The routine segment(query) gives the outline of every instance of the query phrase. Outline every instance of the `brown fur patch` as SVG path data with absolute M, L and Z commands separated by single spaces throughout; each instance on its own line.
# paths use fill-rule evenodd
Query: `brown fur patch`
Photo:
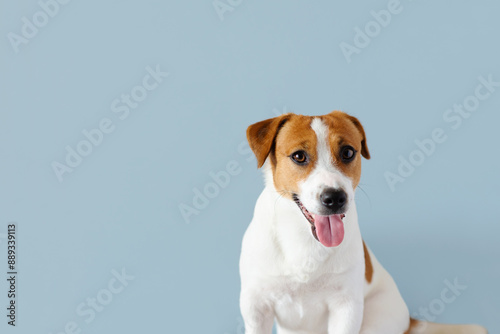
M 365 278 L 368 283 L 371 283 L 373 276 L 373 267 L 369 253 L 368 249 L 363 241 L 364 254 L 365 262 Z
M 403 334 L 410 334 L 412 329 L 414 329 L 419 325 L 419 321 L 415 319 L 411 318 L 410 319 L 410 324 L 408 330 Z
M 314 168 L 317 158 L 316 145 L 317 147 L 317 139 L 314 131 L 311 126 L 312 117 L 300 115 L 295 115 L 289 119 L 276 138 L 275 155 L 275 159 L 271 161 L 274 175 L 273 179 L 276 189 L 286 197 L 291 198 L 293 193 L 299 194 L 299 183 L 307 177 Z M 290 157 L 293 153 L 300 150 L 307 152 L 309 164 L 302 166 L 295 164 Z
M 335 111 L 327 115 L 320 117 L 329 129 L 329 141 L 333 162 L 341 171 L 345 175 L 351 179 L 353 183 L 353 188 L 356 188 L 359 182 L 361 175 L 361 156 L 362 156 L 369 160 L 370 156 L 366 142 L 366 138 L 365 133 L 359 121 L 354 117 L 339 111 Z M 352 146 L 356 151 L 362 154 L 357 154 L 353 161 L 344 164 L 340 159 L 341 148 L 347 145 Z
M 291 116 L 293 114 L 285 114 L 278 117 L 266 120 L 250 125 L 247 130 L 247 138 L 250 147 L 256 156 L 258 164 L 258 168 L 262 167 L 266 159 L 270 154 L 274 144 L 275 139 L 280 129 Z

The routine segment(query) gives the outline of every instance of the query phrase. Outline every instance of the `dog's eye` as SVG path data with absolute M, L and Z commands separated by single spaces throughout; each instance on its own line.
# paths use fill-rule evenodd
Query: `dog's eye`
M 356 152 L 353 147 L 349 146 L 345 146 L 341 148 L 340 154 L 341 160 L 344 162 L 349 162 L 353 160 L 356 154 Z
M 306 153 L 303 151 L 297 151 L 293 153 L 292 152 L 291 158 L 294 162 L 300 165 L 303 165 L 307 163 L 308 161 Z

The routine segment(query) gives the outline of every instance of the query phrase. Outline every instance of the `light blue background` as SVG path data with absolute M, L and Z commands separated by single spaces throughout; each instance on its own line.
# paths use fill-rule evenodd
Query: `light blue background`
M 2 60 L 0 67 L 1 110 L 0 139 L 2 170 L 0 177 L 1 234 L 11 220 L 19 224 L 19 293 L 18 328 L 11 329 L 1 311 L 0 332 L 59 333 L 69 321 L 76 321 L 84 333 L 240 333 L 238 260 L 242 235 L 251 219 L 255 201 L 262 188 L 261 176 L 247 151 L 239 149 L 248 125 L 285 111 L 314 115 L 341 109 L 358 117 L 365 126 L 372 159 L 363 165 L 362 189 L 357 198 L 363 237 L 392 274 L 413 313 L 440 296 L 445 280 L 457 279 L 468 287 L 435 321 L 452 323 L 473 322 L 487 326 L 491 333 L 499 333 L 498 315 L 500 311 L 499 176 L 498 134 L 500 103 L 500 89 L 494 93 L 455 131 L 443 119 L 444 111 L 473 93 L 480 75 L 500 81 L 499 2 L 485 0 L 470 2 L 401 1 L 402 11 L 348 63 L 339 48 L 340 42 L 353 43 L 354 30 L 373 19 L 369 12 L 387 8 L 388 1 L 336 2 L 277 1 L 271 2 L 245 0 L 220 19 L 210 1 L 70 1 L 16 54 L 6 36 L 10 31 L 20 35 L 23 15 L 30 18 L 41 8 L 36 0 L 3 2 L 0 11 Z M 111 118 L 116 129 L 60 183 L 51 167 L 53 161 L 64 162 L 66 145 L 74 148 L 83 137 L 81 130 L 95 128 L 102 118 Z M 428 138 L 435 127 L 443 128 L 448 139 L 392 193 L 383 177 L 386 171 L 396 172 L 399 154 L 408 157 L 416 147 L 414 140 Z M 193 192 L 211 182 L 209 173 L 222 171 L 232 159 L 238 162 L 242 171 L 186 225 L 178 207 L 182 203 L 192 206 Z M 141 83 L 148 66 L 157 66 L 171 74 L 123 121 L 109 109 L 112 101 Z M 75 311 L 78 305 L 107 287 L 113 269 L 122 270 L 136 277 L 89 325 Z M 0 281 L 0 305 L 7 305 L 5 280 Z M 0 239 L 0 265 L 5 268 L 5 239 Z

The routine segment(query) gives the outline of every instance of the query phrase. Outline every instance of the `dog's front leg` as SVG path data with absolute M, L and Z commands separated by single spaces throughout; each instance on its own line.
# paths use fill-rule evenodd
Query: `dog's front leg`
M 328 334 L 359 334 L 360 332 L 363 316 L 363 296 L 355 296 L 349 295 L 340 300 L 337 300 L 329 306 Z
M 240 306 L 245 326 L 245 334 L 271 334 L 274 321 L 274 311 L 270 302 L 270 301 L 263 300 L 262 295 L 258 293 L 242 293 L 240 297 Z

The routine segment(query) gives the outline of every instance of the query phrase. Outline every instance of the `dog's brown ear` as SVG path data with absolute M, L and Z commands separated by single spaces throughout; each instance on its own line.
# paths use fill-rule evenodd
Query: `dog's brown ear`
M 288 113 L 277 117 L 258 122 L 249 126 L 247 130 L 247 138 L 250 147 L 256 156 L 258 164 L 258 168 L 261 168 L 271 151 L 276 137 L 280 129 L 290 117 L 292 113 Z
M 348 117 L 350 120 L 356 127 L 362 136 L 361 146 L 362 144 L 361 154 L 364 158 L 369 159 L 370 159 L 370 154 L 368 148 L 366 139 L 366 135 L 363 127 L 360 122 L 356 117 L 348 115 Z

